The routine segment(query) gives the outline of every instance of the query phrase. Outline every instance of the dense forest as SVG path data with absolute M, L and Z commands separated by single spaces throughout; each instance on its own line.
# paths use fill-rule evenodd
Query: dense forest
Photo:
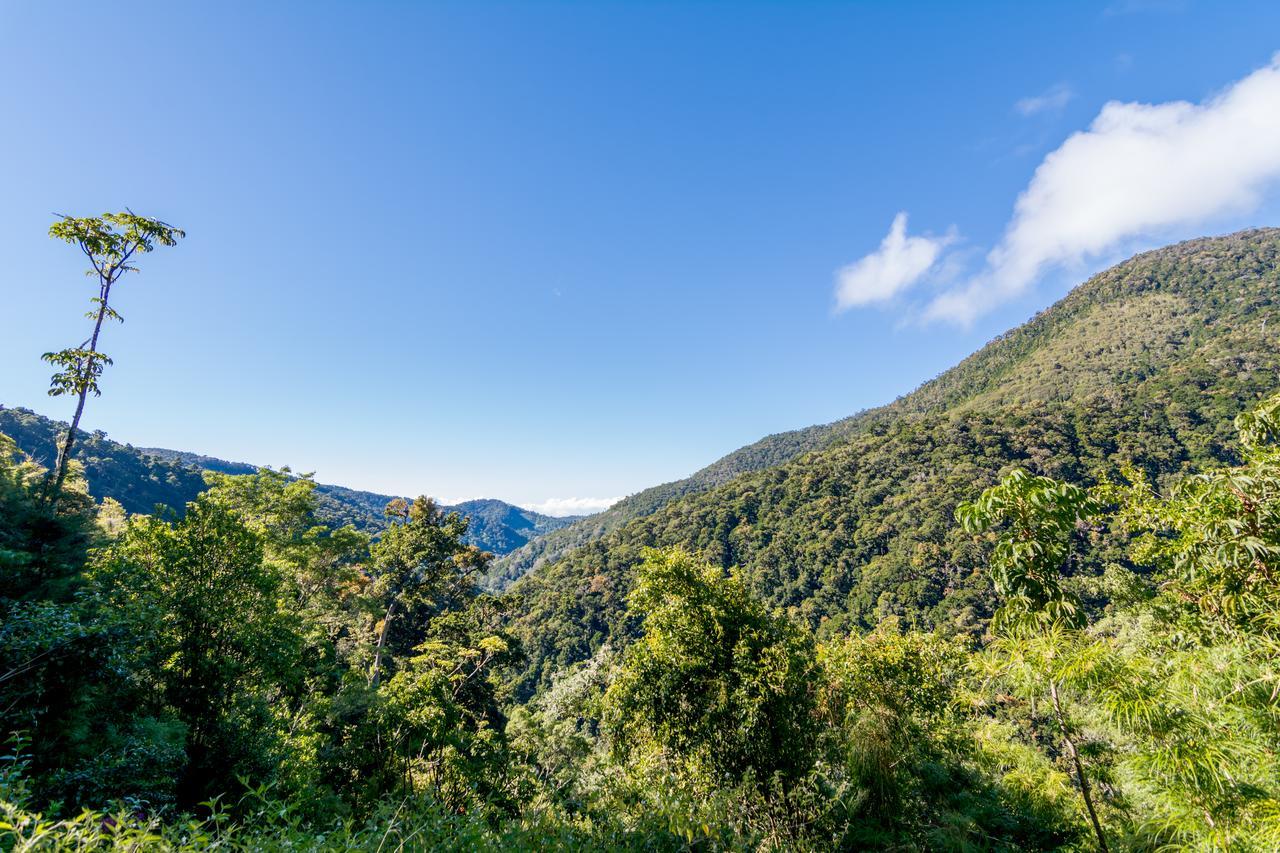
M 827 446 L 857 419 L 849 418 L 830 425 L 815 426 L 769 436 L 731 453 L 682 480 L 651 487 L 625 498 L 602 512 L 588 516 L 547 534 L 536 537 L 495 561 L 483 580 L 484 586 L 499 592 L 528 572 L 557 560 L 579 547 L 602 537 L 630 521 L 653 513 L 672 501 L 684 496 L 699 493 L 727 482 L 739 475 L 782 464 L 805 452 Z
M 1272 317 L 1276 242 L 1274 230 L 1258 230 L 1216 239 L 1192 241 L 1141 255 L 1090 280 L 1054 306 L 979 351 L 954 368 L 893 403 L 828 424 L 770 436 L 730 454 L 683 480 L 649 488 L 555 534 L 541 537 L 497 561 L 488 583 L 499 590 L 534 568 L 551 562 L 684 496 L 705 492 L 744 474 L 769 469 L 911 415 L 963 409 L 990 410 L 1016 403 L 1083 401 L 1095 397 L 1118 400 L 1137 387 L 1150 399 L 1165 389 L 1200 409 L 1207 404 L 1192 393 L 1223 382 L 1252 381 L 1251 392 L 1262 393 L 1272 348 L 1264 346 L 1265 321 Z M 1221 436 L 1228 403 L 1209 419 Z
M 83 466 L 91 495 L 98 501 L 111 497 L 131 513 L 152 513 L 157 505 L 180 511 L 205 488 L 204 471 L 232 474 L 256 473 L 258 466 L 188 452 L 157 448 L 138 448 L 110 440 L 104 433 L 99 431 L 79 434 L 76 457 Z M 506 555 L 533 539 L 576 522 L 576 517 L 552 517 L 492 499 L 476 499 L 448 507 L 470 520 L 465 541 L 495 555 Z M 328 484 L 316 484 L 317 515 L 323 522 L 338 527 L 348 524 L 373 535 L 386 528 L 385 506 L 395 497 Z M 58 438 L 67 426 L 23 408 L 0 408 L 0 432 L 12 438 L 21 451 L 33 460 L 48 465 L 56 459 Z
M 468 538 L 469 519 L 426 498 L 388 500 L 379 525 L 363 528 L 326 514 L 323 487 L 283 470 L 220 470 L 138 451 L 103 466 L 103 437 L 74 431 L 104 358 L 91 348 L 66 351 L 55 389 L 79 397 L 76 419 L 42 462 L 0 437 L 0 723 L 11 738 L 0 765 L 0 845 L 6 849 L 535 849 L 1278 850 L 1280 834 L 1280 357 L 1265 328 L 1280 329 L 1273 296 L 1280 278 L 1280 230 L 1195 241 L 1139 256 L 1086 282 L 1062 301 L 907 397 L 835 424 L 772 437 L 695 475 L 555 533 L 523 570 L 506 572 Z M 163 223 L 124 215 L 63 222 L 56 235 L 102 249 L 111 276 L 122 244 L 145 251 L 181 236 Z M 128 507 L 93 484 L 109 476 L 121 495 L 173 494 L 172 474 L 190 492 L 175 510 Z
M 826 428 L 830 446 L 662 505 L 584 543 L 510 587 L 522 603 L 515 628 L 527 646 L 522 695 L 547 684 L 559 669 L 636 635 L 640 625 L 625 603 L 646 547 L 681 546 L 726 569 L 738 567 L 757 595 L 818 632 L 869 629 L 889 615 L 912 623 L 980 633 L 994 606 L 984 552 L 955 527 L 952 509 L 1014 466 L 1088 486 L 1136 464 L 1156 483 L 1210 465 L 1239 460 L 1230 430 L 1231 418 L 1274 390 L 1280 371 L 1280 352 L 1265 328 L 1280 329 L 1280 231 L 1272 229 L 1185 243 L 1138 256 L 1096 276 L 1053 306 L 906 397 Z

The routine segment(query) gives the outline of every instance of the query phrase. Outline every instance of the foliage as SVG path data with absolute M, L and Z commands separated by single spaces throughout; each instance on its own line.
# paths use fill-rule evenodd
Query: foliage
M 619 650 L 639 634 L 639 622 L 625 607 L 645 547 L 682 547 L 725 568 L 736 566 L 754 591 L 824 636 L 872 628 L 887 615 L 979 636 L 998 601 L 986 568 L 989 546 L 954 528 L 953 509 L 1015 468 L 1086 488 L 1135 466 L 1157 487 L 1187 474 L 1239 460 L 1230 421 L 1270 392 L 1280 368 L 1280 352 L 1263 332 L 1280 328 L 1280 305 L 1273 296 L 1280 279 L 1280 231 L 1270 229 L 1184 243 L 1139 256 L 1095 277 L 1050 308 L 905 397 L 832 427 L 826 443 L 783 462 L 645 509 L 591 535 L 510 587 L 524 602 L 516 628 L 530 660 L 518 684 L 522 696 L 533 696 L 562 667 L 587 659 L 605 643 Z M 1132 565 L 1119 541 L 1090 545 L 1069 568 L 1068 589 L 1084 594 L 1079 582 L 1113 562 Z M 1105 603 L 1099 595 L 1083 595 L 1082 608 L 1091 613 Z
M 1280 454 L 1274 446 L 1279 394 L 1235 419 L 1241 436 L 1242 463 L 1185 477 L 1163 498 L 1134 470 L 1127 485 L 1102 484 L 1086 497 L 1059 484 L 1041 483 L 1041 495 L 1061 496 L 1059 503 L 1041 501 L 1032 523 L 1006 532 L 1007 539 L 1064 540 L 1064 527 L 1090 513 L 1129 537 L 1133 559 L 1152 566 L 1157 586 L 1153 595 L 1133 599 L 1088 633 L 1061 619 L 1013 622 L 982 656 L 986 672 L 1034 703 L 1046 691 L 1098 836 L 1104 835 L 1089 796 L 1083 752 L 1073 741 L 1084 733 L 1081 721 L 1092 717 L 1093 763 L 1109 782 L 1111 814 L 1106 818 L 1132 846 L 1167 844 L 1215 849 L 1270 849 L 1280 842 L 1280 766 L 1276 762 L 1280 680 L 1274 668 L 1279 600 L 1271 580 L 1280 551 L 1274 546 L 1280 533 Z M 979 528 L 1002 506 L 1000 497 L 1025 487 L 1025 477 L 1012 476 L 958 514 Z
M 181 853 L 210 850 L 243 851 L 372 851 L 401 850 L 515 851 L 568 850 L 686 851 L 693 833 L 680 832 L 666 821 L 650 818 L 629 826 L 605 814 L 593 820 L 544 815 L 494 820 L 482 813 L 452 813 L 431 801 L 414 798 L 386 800 L 366 817 L 339 817 L 316 824 L 296 803 L 282 799 L 268 786 L 256 786 L 228 807 L 221 799 L 208 802 L 206 817 L 167 821 L 127 809 L 104 812 L 88 810 L 62 817 L 32 809 L 27 765 L 19 751 L 0 760 L 0 847 L 20 853 L 61 850 L 110 851 L 160 850 Z
M 73 458 L 82 465 L 90 494 L 99 501 L 115 499 L 130 513 L 152 513 L 158 504 L 179 511 L 205 489 L 204 471 L 244 476 L 267 468 L 190 453 L 154 448 L 137 448 L 110 440 L 104 432 L 78 432 Z M 475 500 L 446 508 L 470 519 L 466 542 L 493 554 L 504 554 L 535 537 L 571 524 L 576 519 L 551 517 L 494 500 Z M 350 525 L 370 535 L 378 534 L 388 526 L 384 510 L 391 496 L 326 484 L 315 484 L 316 516 L 320 522 L 335 527 Z M 68 426 L 43 417 L 25 408 L 0 408 L 0 432 L 11 436 L 20 450 L 42 465 L 51 466 L 56 459 L 58 438 Z
M 926 757 L 933 734 L 950 724 L 955 694 L 965 675 L 968 653 L 962 644 L 933 635 L 899 631 L 898 620 L 890 618 L 868 635 L 850 637 L 821 647 L 819 659 L 822 670 L 821 718 L 838 734 L 836 746 L 850 780 L 867 793 L 863 807 L 878 818 L 888 821 L 901 813 L 912 783 L 913 764 L 906 756 Z
M 200 808 L 208 798 L 234 794 L 245 784 L 270 784 L 318 821 L 374 812 L 385 796 L 423 797 L 445 809 L 499 808 L 506 801 L 507 757 L 495 672 L 518 656 L 518 646 L 501 631 L 501 607 L 476 589 L 472 579 L 486 555 L 462 541 L 467 522 L 425 500 L 391 506 L 399 520 L 375 545 L 352 527 L 334 529 L 318 521 L 314 483 L 284 470 L 241 475 L 208 474 L 208 488 L 176 515 L 125 517 L 118 504 L 104 502 L 98 526 L 79 479 L 56 508 L 41 499 L 42 468 L 19 459 L 6 438 L 0 469 L 5 571 L 12 573 L 0 642 L 7 729 L 29 731 L 27 796 L 40 805 L 101 808 L 122 802 L 150 816 Z M 370 684 L 369 669 L 382 639 L 386 681 Z M 402 624 L 387 632 L 385 613 L 393 603 L 404 616 Z
M 276 567 L 264 562 L 262 540 L 219 501 L 204 496 L 189 504 L 183 519 L 170 523 L 147 517 L 133 519 L 123 534 L 102 553 L 89 577 L 100 605 L 132 639 L 130 665 L 139 680 L 154 679 L 158 694 L 184 728 L 186 765 L 176 791 L 179 802 L 189 806 L 228 789 L 238 773 L 248 770 L 260 746 L 253 730 L 257 719 L 267 715 L 271 694 L 254 688 L 285 682 L 301 649 L 296 620 L 279 609 L 278 599 L 284 579 Z
M 376 535 L 332 522 L 318 485 L 285 469 L 211 471 L 179 508 L 143 516 L 87 492 L 104 459 L 84 455 L 88 486 L 74 464 L 59 502 L 43 500 L 44 469 L 0 436 L 0 723 L 19 734 L 0 763 L 0 849 L 618 849 L 1271 850 L 1280 846 L 1280 592 L 1280 395 L 1253 403 L 1280 363 L 1249 325 L 1269 316 L 1280 239 L 1261 231 L 1151 253 L 1096 278 L 1057 306 L 905 399 L 842 424 L 746 449 L 734 469 L 626 505 L 571 551 L 495 597 L 478 588 L 491 559 L 469 540 L 469 521 L 425 498 L 391 501 Z M 122 453 L 120 474 L 193 470 Z
M 59 369 L 52 377 L 48 394 L 52 396 L 70 395 L 79 398 L 72 420 L 61 441 L 48 495 L 56 503 L 66 477 L 87 395 L 100 396 L 99 377 L 112 359 L 97 349 L 103 322 L 108 319 L 123 322 L 123 318 L 109 303 L 112 288 L 126 272 L 137 272 L 135 257 L 153 250 L 156 244 L 173 247 L 186 233 L 159 220 L 140 216 L 126 211 L 85 218 L 64 216 L 50 227 L 49 236 L 77 246 L 90 262 L 88 274 L 97 278 L 98 295 L 91 300 L 92 310 L 85 316 L 94 321 L 93 332 L 82 344 L 42 355 L 44 360 Z
M 1098 508 L 1088 491 L 1078 486 L 1032 475 L 1021 469 L 1014 469 L 997 485 L 986 489 L 975 502 L 959 504 L 955 514 L 967 533 L 983 533 L 998 525 L 1005 525 L 1008 529 L 997 539 L 989 557 L 994 590 L 1004 601 L 1001 614 L 1009 612 L 1063 624 L 1078 624 L 1082 615 L 1080 605 L 1063 589 L 1061 574 L 1077 529 L 1097 512 Z
M 631 607 L 644 615 L 644 640 L 629 649 L 621 671 L 605 696 L 605 718 L 620 753 L 645 752 L 649 744 L 678 759 L 694 777 L 709 786 L 740 783 L 749 772 L 763 783 L 777 777 L 786 784 L 804 773 L 812 761 L 813 721 L 809 683 L 814 665 L 811 639 L 785 618 L 768 613 L 737 578 L 697 562 L 684 552 L 650 552 L 640 567 L 637 585 L 631 596 Z

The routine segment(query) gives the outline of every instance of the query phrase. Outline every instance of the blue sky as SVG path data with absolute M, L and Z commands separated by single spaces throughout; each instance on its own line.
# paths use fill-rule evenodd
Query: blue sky
M 1273 125 L 1280 4 L 1112 1 L 1105 3 L 300 3 L 0 4 L 2 153 L 0 401 L 66 419 L 72 406 L 45 396 L 49 372 L 38 355 L 82 339 L 89 288 L 77 252 L 44 236 L 53 211 L 84 215 L 127 206 L 186 228 L 187 241 L 149 256 L 115 296 L 126 324 L 106 330 L 102 347 L 116 359 L 83 422 L 120 440 L 315 471 L 320 481 L 454 500 L 485 495 L 552 509 L 587 505 L 679 477 L 767 433 L 836 419 L 903 394 L 1056 299 L 1085 275 L 1139 247 L 1278 220 Z M 1105 197 L 1115 187 L 1147 205 L 1128 211 Z M 1131 149 L 1134 132 L 1159 156 Z

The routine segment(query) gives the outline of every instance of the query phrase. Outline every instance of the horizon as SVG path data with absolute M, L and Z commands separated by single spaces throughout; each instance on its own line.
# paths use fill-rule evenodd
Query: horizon
M 414 495 L 406 493 L 399 494 L 379 492 L 369 489 L 364 489 L 342 483 L 329 483 L 316 479 L 319 485 L 335 486 L 392 497 L 401 497 L 413 499 L 419 497 L 430 497 L 449 507 L 456 507 L 463 504 L 487 501 L 496 501 L 510 505 L 520 509 L 558 518 L 582 518 L 602 511 L 623 500 L 636 494 L 635 492 L 619 496 L 598 507 L 587 511 L 576 510 L 571 506 L 558 505 L 534 507 L 518 504 L 491 496 L 482 495 L 451 500 L 441 498 L 435 495 L 425 494 Z M 1188 238 L 1163 246 L 1142 250 L 1129 257 L 1117 262 L 1117 266 L 1133 259 L 1139 255 L 1165 248 L 1169 248 L 1186 243 L 1193 243 L 1201 240 L 1228 237 L 1240 234 L 1280 229 L 1280 226 L 1247 226 L 1236 231 L 1218 234 L 1207 234 Z M 200 451 L 181 448 L 153 446 L 140 446 L 111 436 L 107 437 L 120 443 L 129 444 L 142 452 L 151 451 L 177 451 L 197 454 L 203 456 L 209 456 L 225 463 L 252 465 L 256 467 L 279 467 L 277 466 L 264 466 L 249 460 L 227 459 L 202 453 Z M 1046 306 L 1021 323 L 995 335 L 971 354 L 975 354 L 996 341 L 1030 321 L 1041 313 L 1057 304 L 1057 300 L 1053 305 Z M 22 408 L 66 425 L 66 420 L 61 420 L 46 413 L 24 406 L 11 406 L 0 400 L 0 410 L 7 408 Z M 939 377 L 931 377 L 922 381 L 919 385 L 905 391 L 880 405 L 887 405 L 904 396 L 908 396 L 915 391 Z M 291 471 L 302 476 L 313 476 L 309 469 L 293 467 Z M 855 416 L 871 409 L 880 407 L 874 405 L 851 413 L 847 417 Z M 822 426 L 828 424 L 808 424 L 803 427 L 797 427 L 791 430 L 783 430 L 779 432 L 789 432 L 809 426 Z M 713 464 L 723 457 L 719 457 L 709 461 L 697 470 Z M 652 483 L 640 490 L 653 486 L 662 485 L 669 481 L 662 483 Z M 758 437 L 755 441 L 762 440 L 778 433 Z M 952 365 L 937 376 L 947 372 L 957 365 Z M 696 471 L 691 471 L 685 476 L 692 475 Z M 1084 285 L 1086 280 L 1078 283 Z M 95 430 L 89 429 L 90 434 Z
M 1280 10 L 1262 3 L 1229 17 L 1202 3 L 1103 3 L 1007 11 L 995 21 L 942 7 L 926 22 L 909 11 L 819 3 L 791 16 L 764 3 L 726 11 L 716 7 L 364 7 L 304 16 L 301 5 L 202 9 L 197 23 L 141 17 L 124 26 L 96 7 L 70 20 L 46 9 L 0 9 L 9 78 L 28 80 L 2 96 L 28 132 L 6 135 L 10 196 L 0 237 L 11 270 L 5 305 L 26 321 L 0 344 L 4 404 L 67 421 L 67 402 L 45 397 L 49 371 L 38 355 L 76 340 L 87 289 L 76 252 L 43 236 L 55 210 L 83 216 L 126 207 L 187 229 L 188 239 L 148 256 L 112 298 L 129 322 L 107 329 L 102 347 L 116 359 L 81 426 L 125 443 L 316 472 L 317 481 L 385 494 L 430 494 L 449 504 L 489 497 L 547 514 L 583 514 L 647 487 L 678 479 L 763 436 L 838 420 L 907 393 L 1054 302 L 1093 273 L 1144 248 L 1279 222 L 1280 45 L 1266 35 Z M 86 80 L 98 79 L 90 44 L 114 36 L 149 76 L 151 98 L 117 113 Z M 95 166 L 72 175 L 60 165 L 74 154 Z

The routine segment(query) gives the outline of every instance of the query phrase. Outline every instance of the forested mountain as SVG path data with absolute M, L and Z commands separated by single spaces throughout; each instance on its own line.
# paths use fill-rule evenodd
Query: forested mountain
M 685 484 L 668 485 L 545 539 L 547 549 L 575 536 L 576 549 L 556 552 L 511 588 L 521 602 L 515 624 L 530 660 L 520 689 L 527 695 L 564 666 L 635 637 L 641 617 L 624 606 L 645 548 L 680 545 L 722 567 L 738 566 L 756 594 L 824 634 L 872 626 L 892 614 L 919 624 L 978 630 L 992 610 L 990 583 L 982 571 L 989 555 L 955 527 L 952 510 L 1015 466 L 1078 483 L 1092 483 L 1132 462 L 1161 482 L 1180 472 L 1231 460 L 1231 417 L 1274 389 L 1280 376 L 1279 229 L 1261 229 L 1183 243 L 1143 254 L 1097 275 L 1024 325 L 1002 336 L 942 375 L 894 402 L 826 427 L 787 434 L 732 455 Z M 535 548 L 511 554 L 507 567 Z M 769 447 L 782 464 L 769 465 Z
M 0 848 L 20 850 L 954 850 L 1280 850 L 1280 354 L 1274 344 L 1280 229 L 1195 241 L 1139 256 L 1090 280 L 1050 309 L 897 402 L 832 425 L 766 439 L 685 481 L 657 489 L 599 525 L 604 532 L 495 594 L 478 587 L 491 556 L 464 540 L 466 522 L 429 501 L 392 500 L 376 536 L 336 522 L 378 512 L 387 497 L 327 487 L 277 471 L 84 436 L 77 465 L 62 480 L 21 452 L 9 432 L 45 460 L 58 425 L 25 410 L 0 410 L 0 727 L 13 734 L 0 764 Z M 493 500 L 461 504 L 476 529 L 504 544 L 547 529 L 547 520 Z M 194 491 L 181 514 L 126 514 L 89 492 L 171 503 Z
M 207 487 L 201 473 L 206 470 L 235 475 L 253 474 L 258 466 L 188 452 L 157 448 L 139 448 L 116 442 L 100 432 L 84 433 L 73 456 L 84 465 L 89 489 L 95 499 L 114 498 L 130 513 L 151 513 L 157 504 L 180 509 Z M 505 554 L 522 546 L 535 537 L 573 523 L 577 518 L 547 516 L 493 499 L 479 499 L 444 509 L 461 513 L 470 520 L 466 541 L 494 554 Z M 386 508 L 392 496 L 319 483 L 315 490 L 318 516 L 331 525 L 352 524 L 364 532 L 377 533 L 387 528 Z M 23 408 L 0 408 L 0 433 L 12 437 L 20 450 L 47 467 L 56 456 L 56 438 L 67 426 Z
M 684 479 L 648 488 L 625 498 L 604 511 L 580 519 L 569 525 L 532 540 L 496 561 L 485 579 L 485 585 L 492 590 L 501 591 L 525 574 L 601 537 L 634 519 L 646 516 L 680 497 L 705 491 L 743 474 L 781 464 L 801 454 L 827 445 L 846 432 L 856 420 L 856 416 L 835 422 L 771 435 L 731 453 Z
M 200 470 L 150 455 L 140 449 L 108 439 L 104 431 L 81 432 L 73 457 L 84 465 L 91 494 L 99 501 L 108 496 L 117 500 L 131 513 L 150 513 L 158 503 L 179 509 L 205 486 Z M 47 418 L 28 409 L 0 407 L 0 432 L 12 438 L 21 451 L 43 466 L 50 467 L 57 455 L 57 439 L 68 424 Z
M 1220 296 L 1206 290 L 1181 292 L 1176 284 L 1158 282 L 1175 258 L 1211 241 L 1196 240 L 1141 255 L 1096 277 L 1024 325 L 1001 336 L 942 375 L 892 403 L 833 422 L 772 435 L 734 451 L 683 480 L 652 487 L 624 499 L 608 509 L 527 544 L 496 561 L 486 582 L 492 589 L 502 589 L 533 569 L 551 562 L 639 517 L 646 517 L 677 498 L 711 489 L 744 474 L 783 464 L 803 454 L 839 442 L 874 423 L 912 413 L 1014 401 L 1076 399 L 1140 379 L 1157 364 L 1199 345 L 1202 336 L 1191 336 L 1191 325 L 1224 309 Z M 1262 275 L 1265 259 L 1251 255 L 1237 258 L 1242 279 Z M 1256 230 L 1216 239 L 1238 243 L 1267 239 L 1270 230 Z M 1096 351 L 1082 353 L 1080 341 L 1089 341 Z M 1120 310 L 1119 315 L 1100 309 L 1104 303 Z
M 578 516 L 553 517 L 512 505 L 496 499 L 473 499 L 447 508 L 469 519 L 468 535 L 490 553 L 502 555 L 524 546 L 534 539 L 578 521 Z

